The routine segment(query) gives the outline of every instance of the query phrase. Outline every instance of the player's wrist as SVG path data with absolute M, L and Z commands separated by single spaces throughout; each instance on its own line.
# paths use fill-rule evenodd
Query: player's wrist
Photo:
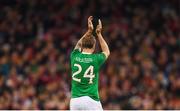
M 96 33 L 98 37 L 103 35 L 100 33 L 102 32 L 97 32 L 99 33 Z
M 92 30 L 88 30 L 86 33 L 87 37 L 88 36 L 92 34 Z
M 87 33 L 88 32 L 90 35 L 93 31 L 93 29 L 88 29 Z

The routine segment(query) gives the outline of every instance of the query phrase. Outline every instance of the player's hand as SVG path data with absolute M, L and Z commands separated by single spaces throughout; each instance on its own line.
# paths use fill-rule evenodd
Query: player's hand
M 93 31 L 94 27 L 93 26 L 93 22 L 92 24 L 93 17 L 91 15 L 88 19 L 88 29 L 91 33 Z
M 102 24 L 100 18 L 98 21 L 98 24 L 96 28 L 96 32 L 97 34 L 101 34 L 102 28 Z

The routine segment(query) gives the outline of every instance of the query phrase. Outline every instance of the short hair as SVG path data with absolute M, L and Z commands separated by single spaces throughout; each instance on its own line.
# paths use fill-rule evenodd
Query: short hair
M 96 40 L 94 36 L 92 35 L 85 37 L 82 39 L 82 48 L 89 48 L 89 49 L 93 48 L 93 47 L 96 42 Z

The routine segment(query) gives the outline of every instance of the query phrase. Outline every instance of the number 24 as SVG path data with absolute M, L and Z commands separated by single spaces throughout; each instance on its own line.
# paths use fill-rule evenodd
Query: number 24
M 83 77 L 88 78 L 89 78 L 89 84 L 92 84 L 94 82 L 92 81 L 95 76 L 93 73 L 94 67 L 92 65 L 88 67 L 85 72 Z M 78 70 L 72 74 L 72 79 L 78 82 L 81 82 L 81 79 L 74 77 L 77 75 L 81 73 L 82 69 L 81 65 L 77 64 L 74 64 L 75 67 L 78 67 Z M 89 73 L 89 74 L 88 75 L 88 73 Z

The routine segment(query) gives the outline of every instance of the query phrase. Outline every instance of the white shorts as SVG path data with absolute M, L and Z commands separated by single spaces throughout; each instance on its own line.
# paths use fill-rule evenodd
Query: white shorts
M 91 98 L 88 96 L 81 96 L 83 97 L 73 98 L 70 100 L 70 110 L 103 110 L 102 107 L 102 106 L 100 102 L 101 101 L 96 101 Z

